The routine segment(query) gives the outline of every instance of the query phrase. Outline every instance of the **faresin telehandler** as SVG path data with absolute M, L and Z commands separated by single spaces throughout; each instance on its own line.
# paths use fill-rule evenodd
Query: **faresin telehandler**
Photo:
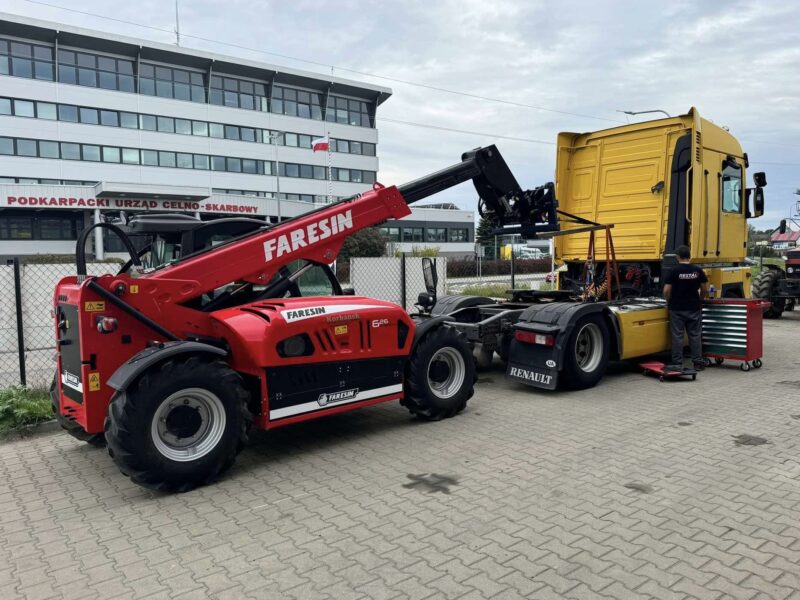
M 101 222 L 82 231 L 76 246 L 77 275 L 62 279 L 55 288 L 54 309 L 58 365 L 50 395 L 59 421 L 73 437 L 95 444 L 104 444 L 122 472 L 140 485 L 165 490 L 187 490 L 210 481 L 229 468 L 247 440 L 251 426 L 266 430 L 396 399 L 419 418 L 433 421 L 458 415 L 474 392 L 475 367 L 470 343 L 444 318 L 411 318 L 402 307 L 343 290 L 330 269 L 347 236 L 365 228 L 410 215 L 409 204 L 465 181 L 473 180 L 485 204 L 497 214 L 500 228 L 517 184 L 497 149 L 491 146 L 466 153 L 458 164 L 397 188 L 375 184 L 371 190 L 272 226 L 252 219 L 225 219 L 208 223 L 175 215 L 137 217 L 123 226 Z M 93 229 L 106 228 L 120 237 L 131 258 L 116 274 L 87 276 L 85 244 Z M 549 205 L 550 229 L 556 228 L 554 198 L 544 197 L 540 206 Z
M 432 302 L 432 316 L 450 318 L 450 323 L 465 333 L 478 352 L 479 362 L 489 362 L 496 351 L 507 364 L 508 377 L 537 388 L 554 389 L 559 385 L 575 389 L 593 387 L 602 377 L 610 360 L 634 359 L 669 349 L 668 312 L 661 292 L 665 275 L 676 262 L 675 249 L 682 244 L 690 245 L 692 262 L 703 267 L 720 298 L 744 298 L 751 294 L 750 268 L 745 262 L 747 243 L 747 218 L 763 215 L 765 174 L 755 172 L 753 189 L 744 187 L 748 158 L 732 134 L 700 116 L 694 107 L 688 114 L 589 133 L 560 133 L 557 139 L 557 162 L 554 192 L 558 203 L 554 250 L 560 264 L 555 291 L 512 290 L 510 301 L 498 302 L 488 298 L 449 295 Z M 519 218 L 504 231 L 529 237 L 549 234 L 537 228 L 535 212 L 532 219 Z M 479 204 L 482 213 L 496 221 L 503 219 L 492 206 Z M 522 192 L 509 192 L 508 196 L 523 197 Z

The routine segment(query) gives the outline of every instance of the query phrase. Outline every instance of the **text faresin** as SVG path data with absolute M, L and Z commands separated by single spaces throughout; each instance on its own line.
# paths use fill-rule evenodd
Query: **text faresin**
M 265 261 L 270 261 L 275 257 L 279 257 L 328 238 L 341 232 L 353 228 L 352 212 L 348 210 L 340 214 L 318 220 L 305 226 L 292 230 L 287 234 L 283 234 L 275 238 L 270 239 L 264 242 Z

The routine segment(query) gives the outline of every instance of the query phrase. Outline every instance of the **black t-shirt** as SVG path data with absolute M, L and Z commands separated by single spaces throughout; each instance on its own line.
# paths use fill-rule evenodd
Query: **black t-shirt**
M 663 282 L 672 286 L 670 298 L 667 304 L 670 310 L 692 311 L 701 309 L 701 302 L 699 291 L 702 283 L 706 283 L 708 280 L 702 268 L 690 264 L 680 263 L 671 270 Z

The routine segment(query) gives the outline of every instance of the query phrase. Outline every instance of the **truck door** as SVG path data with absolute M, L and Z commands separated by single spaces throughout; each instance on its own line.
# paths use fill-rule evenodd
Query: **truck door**
M 719 163 L 719 170 L 717 171 L 718 189 L 717 203 L 719 228 L 719 238 L 718 245 L 715 251 L 719 260 L 726 262 L 739 262 L 745 253 L 746 233 L 745 200 L 744 193 L 742 164 L 730 156 Z

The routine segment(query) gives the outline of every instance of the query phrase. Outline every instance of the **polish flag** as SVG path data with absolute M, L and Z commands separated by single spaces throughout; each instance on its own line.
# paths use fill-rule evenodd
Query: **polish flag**
M 312 144 L 313 152 L 322 151 L 329 151 L 330 148 L 328 136 L 312 140 Z

